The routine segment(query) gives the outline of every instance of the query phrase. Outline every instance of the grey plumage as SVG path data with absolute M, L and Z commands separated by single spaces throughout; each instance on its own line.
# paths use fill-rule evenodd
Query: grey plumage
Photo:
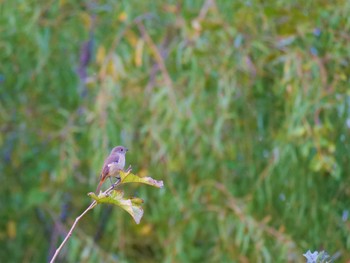
M 103 165 L 100 177 L 100 181 L 96 191 L 98 193 L 103 182 L 109 177 L 116 177 L 119 173 L 119 171 L 123 170 L 125 165 L 125 155 L 128 150 L 128 149 L 123 146 L 118 146 L 113 148 L 110 154 L 106 159 Z

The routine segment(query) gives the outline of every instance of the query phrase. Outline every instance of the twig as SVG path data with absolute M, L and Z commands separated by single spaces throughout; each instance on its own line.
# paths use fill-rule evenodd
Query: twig
M 61 244 L 57 249 L 50 262 L 51 263 L 53 263 L 55 260 L 57 256 L 61 250 L 72 234 L 72 233 L 80 219 L 90 210 L 97 205 L 97 202 L 95 201 L 93 201 L 87 209 L 78 217 L 77 217 L 75 221 L 65 238 Z
M 97 204 L 97 201 L 93 201 L 90 205 L 81 215 L 76 218 L 74 223 L 61 244 L 57 249 L 55 253 L 50 261 L 50 263 L 54 263 L 56 258 L 61 250 L 72 234 L 72 233 L 80 219 L 89 211 L 94 208 Z M 104 192 L 103 193 L 104 195 L 108 195 L 115 187 L 121 183 L 121 181 L 119 178 L 117 181 Z M 130 165 L 126 171 L 124 172 L 129 173 L 130 173 L 132 169 Z

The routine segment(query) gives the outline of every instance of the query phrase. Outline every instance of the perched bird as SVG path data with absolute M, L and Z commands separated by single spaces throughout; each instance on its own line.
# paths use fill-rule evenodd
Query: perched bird
M 113 148 L 109 156 L 105 159 L 100 177 L 100 181 L 96 190 L 97 195 L 98 194 L 103 183 L 106 179 L 106 178 L 117 177 L 120 171 L 124 169 L 125 163 L 125 155 L 128 150 L 126 147 L 120 146 L 118 146 Z

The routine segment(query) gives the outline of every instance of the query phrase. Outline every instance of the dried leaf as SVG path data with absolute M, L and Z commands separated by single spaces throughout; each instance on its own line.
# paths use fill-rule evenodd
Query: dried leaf
M 149 185 L 160 188 L 163 188 L 164 184 L 163 185 L 163 181 L 157 181 L 150 177 L 140 177 L 137 175 L 130 173 L 120 172 L 120 176 L 121 182 L 120 184 L 131 183 L 141 183 Z
M 143 202 L 143 200 L 139 198 L 135 198 L 125 199 L 123 197 L 124 193 L 120 190 L 114 190 L 108 195 L 104 195 L 106 194 L 101 193 L 97 196 L 96 194 L 91 192 L 88 195 L 99 203 L 104 203 L 116 205 L 120 207 L 126 211 L 132 216 L 136 223 L 137 224 L 139 224 L 144 212 L 141 206 Z

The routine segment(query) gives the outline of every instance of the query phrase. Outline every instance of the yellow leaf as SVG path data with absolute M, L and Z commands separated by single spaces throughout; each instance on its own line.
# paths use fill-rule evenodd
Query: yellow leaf
M 150 185 L 159 188 L 163 188 L 164 186 L 163 181 L 154 180 L 153 178 L 149 177 L 141 177 L 137 175 L 131 173 L 127 173 L 122 171 L 120 173 L 121 184 L 132 183 L 140 183 Z
M 123 197 L 124 195 L 123 191 L 119 190 L 113 190 L 110 194 L 106 195 L 104 193 L 100 192 L 98 196 L 94 193 L 92 192 L 88 194 L 88 195 L 99 203 L 103 203 L 116 205 L 120 207 L 130 214 L 133 218 L 137 224 L 139 224 L 144 212 L 141 206 L 143 202 L 143 200 L 139 198 L 134 198 L 126 199 Z

